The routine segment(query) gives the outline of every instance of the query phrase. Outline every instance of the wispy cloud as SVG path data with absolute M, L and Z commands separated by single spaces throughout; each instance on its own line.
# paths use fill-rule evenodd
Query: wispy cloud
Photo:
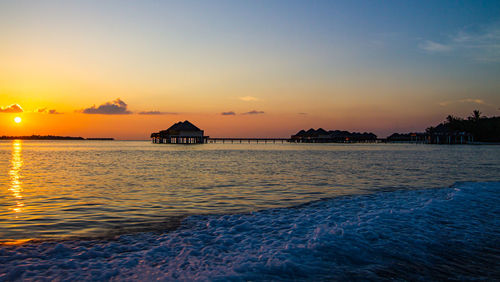
M 39 108 L 35 110 L 36 113 L 53 114 L 63 114 L 59 112 L 56 111 L 58 110 L 53 109 L 43 108 Z
M 446 106 L 459 103 L 461 104 L 468 103 L 476 104 L 481 105 L 487 105 L 484 100 L 480 99 L 468 98 L 464 98 L 466 99 L 453 100 L 440 102 L 439 105 L 442 106 Z
M 6 107 L 0 107 L 0 113 L 20 113 L 24 112 L 20 105 L 16 104 L 13 104 Z
M 173 112 L 169 112 L 153 111 L 142 111 L 137 114 L 142 115 L 177 115 L 178 113 Z
M 461 31 L 454 36 L 453 40 L 456 44 L 469 51 L 467 55 L 471 57 L 476 60 L 482 61 L 493 62 L 500 62 L 500 24 L 490 26 L 485 28 L 479 32 L 471 32 Z
M 262 111 L 253 110 L 248 112 L 242 113 L 245 115 L 252 115 L 263 114 L 266 112 Z
M 448 45 L 443 44 L 428 40 L 425 41 L 419 44 L 419 48 L 431 53 L 435 53 L 446 52 L 452 50 L 452 47 Z
M 235 115 L 237 114 L 233 111 L 229 111 L 227 112 L 222 112 L 221 115 L 226 116 Z
M 127 108 L 128 105 L 123 101 L 119 98 L 115 100 L 110 102 L 107 102 L 97 107 L 94 105 L 91 107 L 87 108 L 82 111 L 82 113 L 89 114 L 103 114 L 112 115 L 127 114 L 131 114 L 131 113 Z
M 248 102 L 253 101 L 258 101 L 261 99 L 251 96 L 246 96 L 242 97 L 239 97 L 240 100 Z
M 442 42 L 437 42 L 429 40 L 424 40 L 419 43 L 418 47 L 423 50 L 429 53 L 446 53 L 471 59 L 477 61 L 495 63 L 500 62 L 500 24 L 496 23 L 488 26 L 484 26 L 473 30 L 461 30 L 451 35 Z

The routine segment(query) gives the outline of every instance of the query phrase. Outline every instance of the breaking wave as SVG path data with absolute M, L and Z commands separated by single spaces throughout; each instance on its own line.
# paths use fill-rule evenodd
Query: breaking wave
M 73 280 L 134 280 L 138 279 L 183 280 L 262 280 L 398 279 L 421 280 L 428 278 L 439 279 L 500 279 L 500 182 L 462 182 L 448 188 L 398 191 L 339 197 L 310 203 L 292 208 L 280 208 L 242 214 L 190 216 L 184 220 L 179 228 L 171 232 L 157 233 L 149 232 L 119 236 L 109 240 L 81 240 L 33 242 L 15 246 L 0 246 L 0 280 Z

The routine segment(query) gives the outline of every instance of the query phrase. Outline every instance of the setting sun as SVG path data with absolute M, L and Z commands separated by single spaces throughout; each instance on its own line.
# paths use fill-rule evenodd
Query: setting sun
M 21 123 L 22 119 L 19 117 L 15 117 L 14 119 L 15 123 Z

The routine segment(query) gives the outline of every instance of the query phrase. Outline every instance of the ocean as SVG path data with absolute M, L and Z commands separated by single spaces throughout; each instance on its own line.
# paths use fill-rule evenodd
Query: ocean
M 114 280 L 158 279 L 164 280 L 349 280 L 500 279 L 500 146 L 397 144 L 223 144 L 177 145 L 155 144 L 145 141 L 0 141 L 0 265 L 0 280 Z

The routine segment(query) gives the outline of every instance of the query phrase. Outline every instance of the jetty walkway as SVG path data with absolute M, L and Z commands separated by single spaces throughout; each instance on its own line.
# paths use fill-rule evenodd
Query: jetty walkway
M 261 143 L 277 143 L 281 142 L 282 143 L 287 142 L 291 142 L 291 138 L 234 138 L 230 137 L 226 138 L 210 138 L 210 137 L 206 139 L 207 143 L 237 143 L 241 143 L 245 142 L 252 143 L 250 142 Z

